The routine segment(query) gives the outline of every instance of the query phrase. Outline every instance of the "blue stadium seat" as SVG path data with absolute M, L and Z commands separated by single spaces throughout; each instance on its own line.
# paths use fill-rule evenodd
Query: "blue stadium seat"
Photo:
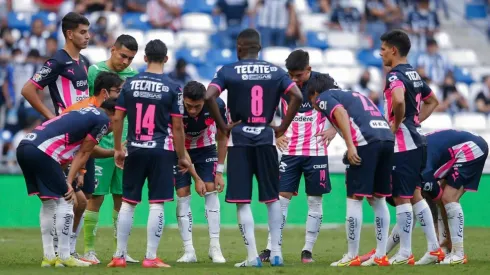
M 197 12 L 211 14 L 214 8 L 216 1 L 214 0 L 190 0 L 192 1 L 186 0 L 182 10 L 183 13 L 186 13 Z
M 175 59 L 183 58 L 188 63 L 196 65 L 196 66 L 201 65 L 205 63 L 205 51 L 200 49 L 194 49 L 182 48 L 175 52 Z
M 469 20 L 476 19 L 481 19 L 486 18 L 487 14 L 485 4 L 483 0 L 473 0 L 470 2 L 465 4 L 465 18 Z
M 237 61 L 236 54 L 236 52 L 232 50 L 228 49 L 214 49 L 214 48 L 209 50 L 206 54 L 206 59 L 208 64 L 212 62 L 215 66 L 220 65 L 222 65 L 230 63 Z
M 471 73 L 468 69 L 462 68 L 455 66 L 453 71 L 456 82 L 462 82 L 468 84 L 470 84 L 474 82 L 473 77 L 472 79 Z
M 128 12 L 123 15 L 122 19 L 123 25 L 124 23 L 125 28 L 143 30 L 141 31 L 146 31 L 152 28 L 151 24 L 148 21 L 148 17 L 145 13 L 140 13 Z
M 357 58 L 360 64 L 367 66 L 381 67 L 382 65 L 382 60 L 379 54 L 379 50 L 373 50 L 363 49 L 357 52 Z
M 9 12 L 7 18 L 7 23 L 10 28 L 17 29 L 21 31 L 21 32 L 30 30 L 31 16 L 30 14 L 25 13 L 21 13 Z
M 43 22 L 45 26 L 56 24 L 57 24 L 57 14 L 53 12 L 48 12 L 42 11 L 32 15 L 32 21 L 39 19 L 41 19 Z
M 197 66 L 197 70 L 200 77 L 204 79 L 213 79 L 216 72 L 216 66 L 215 66 L 208 64 L 204 64 Z
M 327 49 L 328 48 L 327 37 L 325 33 L 321 33 L 312 31 L 310 31 L 306 33 L 307 45 L 310 47 L 319 48 L 323 50 Z

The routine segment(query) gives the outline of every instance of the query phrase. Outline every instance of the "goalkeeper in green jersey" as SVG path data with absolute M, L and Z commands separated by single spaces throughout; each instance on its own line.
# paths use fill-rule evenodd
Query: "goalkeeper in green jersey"
M 114 235 L 115 239 L 117 235 L 116 228 L 118 213 L 120 209 L 122 201 L 122 170 L 116 167 L 113 158 L 107 158 L 95 162 L 95 173 L 98 183 L 92 198 L 88 201 L 88 205 L 84 217 L 84 238 L 85 254 L 82 259 L 93 264 L 99 264 L 95 251 L 95 240 L 100 208 L 104 200 L 105 195 L 112 194 L 114 205 L 113 215 Z M 91 97 L 94 92 L 94 82 L 98 74 L 105 71 L 115 72 L 124 80 L 137 74 L 138 72 L 130 66 L 138 50 L 138 44 L 134 37 L 123 34 L 117 38 L 114 45 L 111 49 L 110 60 L 99 62 L 89 67 L 88 74 L 88 83 Z M 109 149 L 114 148 L 113 134 L 111 133 L 103 138 L 98 146 Z M 123 137 L 126 138 L 127 128 L 127 121 L 124 122 Z M 126 254 L 126 262 L 138 262 Z

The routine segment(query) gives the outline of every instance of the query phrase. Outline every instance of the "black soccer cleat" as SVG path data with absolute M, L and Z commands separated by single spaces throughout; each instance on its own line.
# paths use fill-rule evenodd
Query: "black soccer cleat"
M 270 260 L 271 250 L 267 249 L 266 249 L 262 251 L 261 252 L 259 256 L 260 260 L 263 262 L 269 262 Z
M 302 263 L 309 263 L 314 262 L 313 257 L 312 259 L 312 254 L 311 252 L 307 250 L 303 250 L 301 254 L 301 259 Z

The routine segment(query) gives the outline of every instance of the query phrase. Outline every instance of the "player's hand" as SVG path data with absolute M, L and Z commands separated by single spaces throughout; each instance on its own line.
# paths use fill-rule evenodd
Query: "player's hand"
M 315 135 L 315 137 L 319 137 L 321 138 L 321 142 L 325 144 L 325 146 L 328 146 L 331 141 L 332 140 L 334 139 L 337 133 L 336 131 L 326 130 Z
M 83 187 L 84 183 L 84 176 L 83 174 L 79 174 L 77 177 L 77 186 L 78 188 Z
M 289 138 L 288 138 L 284 135 L 276 139 L 276 147 L 280 149 L 280 150 L 284 152 L 285 151 L 288 149 L 289 142 Z
M 115 165 L 121 169 L 124 169 L 124 163 L 126 155 L 125 151 L 123 150 L 115 150 L 114 153 L 114 157 Z
M 64 198 L 67 202 L 71 202 L 75 203 L 76 196 L 75 195 L 74 189 L 72 187 L 68 182 L 67 184 L 68 188 L 68 192 L 64 194 Z
M 198 194 L 202 197 L 204 196 L 206 192 L 207 192 L 205 183 L 199 177 L 199 179 L 195 181 L 195 189 Z
M 216 173 L 214 182 L 215 184 L 215 188 L 218 192 L 219 193 L 223 192 L 225 185 L 222 173 Z
M 232 122 L 228 124 L 227 125 L 227 126 L 224 132 L 227 137 L 229 137 L 231 131 L 233 127 L 234 127 L 242 122 L 241 120 L 236 122 Z
M 398 132 L 399 127 L 396 127 L 393 123 L 390 127 L 393 134 L 396 134 L 397 130 Z
M 184 157 L 185 158 L 179 158 L 178 163 L 179 172 L 183 174 L 185 174 L 189 169 L 192 165 L 192 163 L 188 158 Z
M 280 126 L 270 125 L 270 127 L 274 130 L 276 139 L 282 137 L 284 134 L 286 130 L 287 129 L 282 129 L 284 128 Z
M 353 147 L 348 148 L 347 155 L 347 159 L 348 159 L 350 164 L 353 165 L 360 165 L 362 160 L 361 159 L 358 155 L 357 152 L 357 150 L 355 146 L 351 146 Z

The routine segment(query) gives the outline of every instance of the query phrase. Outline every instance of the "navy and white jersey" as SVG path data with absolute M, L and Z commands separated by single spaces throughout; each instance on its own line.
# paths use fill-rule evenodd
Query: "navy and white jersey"
M 419 51 L 425 51 L 428 37 L 433 37 L 433 35 L 429 35 L 429 31 L 432 33 L 439 28 L 440 24 L 438 16 L 435 11 L 424 11 L 417 9 L 415 9 L 408 14 L 406 23 L 405 24 L 405 28 L 419 33 L 410 35 L 412 43 L 412 49 Z
M 434 132 L 426 134 L 427 140 L 427 164 L 423 174 L 424 180 L 429 181 L 433 175 L 433 179 L 439 179 L 444 178 L 449 170 L 456 164 L 469 162 L 484 156 L 485 152 L 488 152 L 488 146 L 485 140 L 481 137 L 474 133 L 449 129 Z
M 355 32 L 355 33 L 359 32 L 360 28 L 360 24 L 362 19 L 362 15 L 356 7 L 347 8 L 337 7 L 333 12 L 330 20 L 333 23 L 335 23 L 341 26 L 342 30 L 350 32 Z
M 183 99 L 183 94 L 181 88 L 167 76 L 161 74 L 157 74 L 144 72 L 126 80 L 118 99 L 116 109 L 126 111 L 128 122 L 127 146 L 129 154 L 138 149 L 149 149 L 154 148 L 174 151 L 172 135 L 172 124 L 171 116 L 178 117 L 182 117 L 184 112 Z
M 389 125 L 376 106 L 370 99 L 357 92 L 353 92 L 349 90 L 331 89 L 320 94 L 316 99 L 316 103 L 335 128 L 339 129 L 334 116 L 334 110 L 341 106 L 345 108 L 350 118 L 350 130 L 353 142 L 355 146 L 361 146 L 378 141 L 394 141 L 394 136 L 392 133 Z M 340 130 L 337 131 L 341 134 Z
M 89 92 L 87 76 L 87 66 L 85 57 L 80 54 L 80 59 L 78 60 L 73 59 L 65 50 L 61 49 L 56 52 L 53 57 L 46 61 L 39 71 L 33 75 L 30 81 L 39 89 L 43 90 L 47 85 L 55 108 L 56 115 L 58 115 L 65 109 L 75 103 L 83 100 L 89 97 Z
M 86 137 L 90 137 L 98 144 L 103 136 L 107 134 L 110 123 L 110 119 L 103 110 L 92 107 L 88 107 L 75 111 L 65 113 L 45 122 L 26 135 L 20 144 L 33 144 L 42 151 L 59 163 L 64 164 L 71 161 Z
M 216 143 L 215 139 L 217 131 L 216 123 L 210 114 L 209 110 L 204 106 L 202 110 L 197 117 L 193 118 L 188 115 L 187 110 L 184 111 L 183 119 L 185 130 L 186 137 L 185 144 L 186 149 L 192 149 L 201 148 L 209 146 L 215 145 Z M 222 117 L 225 122 L 227 121 L 226 110 L 226 106 L 223 100 L 219 96 L 216 100 Z
M 386 76 L 386 82 L 384 91 L 385 111 L 388 121 L 392 124 L 395 120 L 392 104 L 392 94 L 393 90 L 400 87 L 404 90 L 405 106 L 405 118 L 400 125 L 399 129 L 395 134 L 395 153 L 413 150 L 425 145 L 426 141 L 421 131 L 419 117 L 421 102 L 429 97 L 432 92 L 429 86 L 424 82 L 420 76 L 412 66 L 408 64 L 400 64 L 392 69 Z
M 243 60 L 223 66 L 216 74 L 210 85 L 217 87 L 220 92 L 228 90 L 227 104 L 230 115 L 230 120 L 233 122 L 242 121 L 231 130 L 228 146 L 246 146 L 275 145 L 275 137 L 273 129 L 269 125 L 273 118 L 281 96 L 283 94 L 287 94 L 290 89 L 296 85 L 289 77 L 283 69 L 265 61 L 250 59 L 248 60 Z

